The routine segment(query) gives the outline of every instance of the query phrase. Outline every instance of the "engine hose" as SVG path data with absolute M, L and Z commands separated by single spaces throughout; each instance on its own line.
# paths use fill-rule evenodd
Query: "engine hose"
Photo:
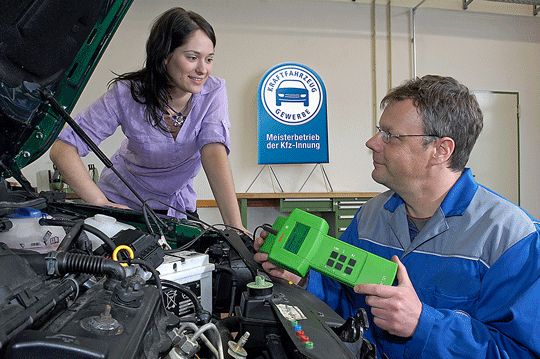
M 125 270 L 120 263 L 113 260 L 100 257 L 77 253 L 57 252 L 52 252 L 47 255 L 47 260 L 53 260 L 55 263 L 56 274 L 76 273 L 97 274 L 107 275 L 114 279 L 123 280 L 126 276 Z
M 47 269 L 45 255 L 36 251 L 20 249 L 11 249 L 12 252 L 16 254 L 20 257 L 25 259 L 31 267 L 36 274 L 41 275 L 47 275 Z
M 84 224 L 84 220 L 78 220 L 71 229 L 66 235 L 60 243 L 57 249 L 60 252 L 64 252 L 69 250 L 73 241 L 77 238 L 78 238 Z
M 224 271 L 228 272 L 231 276 L 232 285 L 231 288 L 231 300 L 229 309 L 228 316 L 232 316 L 234 308 L 236 294 L 237 282 L 237 276 L 236 271 L 234 271 L 231 267 L 220 265 L 215 265 L 216 271 Z
M 229 316 L 221 319 L 217 321 L 216 326 L 217 326 L 219 330 L 226 330 L 232 333 L 233 332 L 239 332 L 240 330 L 240 324 L 237 317 L 233 316 Z
M 267 335 L 266 336 L 266 342 L 269 354 L 271 359 L 287 359 L 287 355 L 285 351 L 281 340 L 279 336 L 275 334 L 269 334 Z
M 229 316 L 219 320 L 216 322 L 216 326 L 220 335 L 224 352 L 227 353 L 228 347 L 228 342 L 234 340 L 232 333 L 235 332 L 239 332 L 240 326 L 237 317 L 233 317 Z
M 108 248 L 109 253 L 112 253 L 116 247 L 116 245 L 107 235 L 97 228 L 85 223 L 82 225 L 83 230 L 87 231 L 97 236 Z M 49 225 L 58 226 L 73 227 L 76 222 L 71 220 L 61 219 L 54 219 L 42 218 L 38 221 L 40 225 Z

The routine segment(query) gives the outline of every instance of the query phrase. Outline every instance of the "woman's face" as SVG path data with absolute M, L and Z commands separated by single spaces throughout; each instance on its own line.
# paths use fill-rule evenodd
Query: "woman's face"
M 214 48 L 211 39 L 201 30 L 197 30 L 190 35 L 187 42 L 183 45 L 178 47 L 165 59 L 165 63 L 167 71 L 172 80 L 173 88 L 170 93 L 177 93 L 181 95 L 185 93 L 199 93 L 203 85 L 212 71 L 213 67 Z

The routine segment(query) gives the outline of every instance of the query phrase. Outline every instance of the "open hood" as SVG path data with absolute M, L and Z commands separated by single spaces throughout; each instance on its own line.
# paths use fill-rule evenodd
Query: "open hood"
M 52 96 L 69 114 L 75 105 L 103 53 L 133 0 L 0 0 L 0 173 L 3 178 L 14 177 L 24 187 L 31 191 L 31 186 L 21 173 L 21 169 L 41 157 L 51 146 L 64 126 L 65 118 L 50 104 Z

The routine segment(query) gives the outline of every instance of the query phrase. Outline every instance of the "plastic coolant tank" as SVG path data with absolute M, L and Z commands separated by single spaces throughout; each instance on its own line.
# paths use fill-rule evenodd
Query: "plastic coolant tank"
M 112 237 L 119 232 L 126 229 L 136 229 L 132 226 L 118 221 L 112 217 L 100 214 L 94 215 L 96 216 L 85 219 L 85 224 L 89 225 L 98 229 L 109 237 Z M 103 244 L 102 240 L 95 235 L 87 231 L 85 231 L 92 244 L 92 247 L 94 250 Z
M 64 237 L 66 233 L 63 227 L 59 226 L 40 226 L 39 221 L 42 217 L 49 218 L 53 218 L 39 210 L 27 207 L 16 209 L 12 215 L 6 216 L 12 223 L 12 228 L 5 232 L 0 232 L 0 241 L 6 243 L 10 248 L 19 249 L 28 249 L 36 251 L 40 253 L 45 253 L 56 250 L 59 244 Z

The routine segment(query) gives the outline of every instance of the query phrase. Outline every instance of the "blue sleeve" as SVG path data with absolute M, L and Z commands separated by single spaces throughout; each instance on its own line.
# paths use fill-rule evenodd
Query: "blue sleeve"
M 432 307 L 424 303 L 421 317 L 413 337 L 406 343 L 404 358 L 514 358 L 519 359 L 540 357 L 540 279 L 540 245 L 539 234 L 535 232 L 514 245 L 501 256 L 485 274 L 479 296 L 472 313 L 466 313 Z

